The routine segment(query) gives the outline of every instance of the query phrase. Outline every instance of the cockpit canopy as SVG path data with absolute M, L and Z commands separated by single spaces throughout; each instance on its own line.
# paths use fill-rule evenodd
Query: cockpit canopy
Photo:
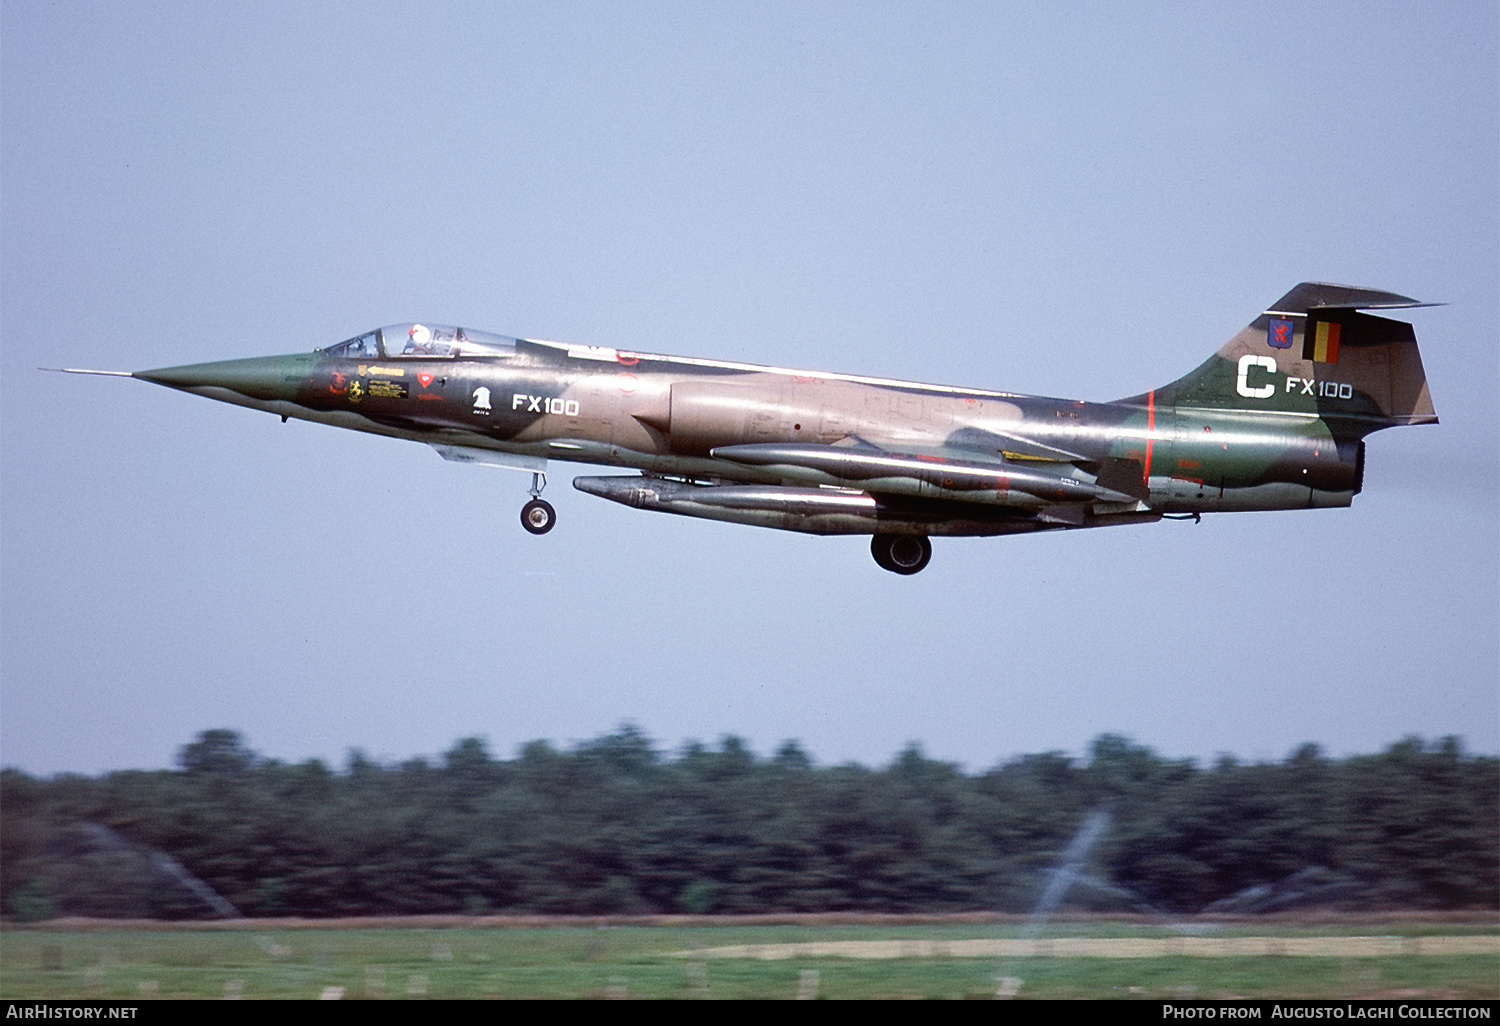
M 480 331 L 449 326 L 402 323 L 380 328 L 327 348 L 324 352 L 333 357 L 352 359 L 446 358 L 471 357 L 502 357 L 514 355 L 516 339 Z

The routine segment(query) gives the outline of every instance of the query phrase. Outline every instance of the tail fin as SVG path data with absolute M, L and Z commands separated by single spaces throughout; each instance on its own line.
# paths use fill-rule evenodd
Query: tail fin
M 1342 421 L 1358 435 L 1393 426 L 1438 422 L 1411 324 L 1358 313 L 1362 309 L 1397 309 L 1432 305 L 1382 291 L 1319 283 L 1301 283 L 1275 303 L 1190 374 L 1155 392 L 1154 402 L 1161 405 L 1307 414 Z

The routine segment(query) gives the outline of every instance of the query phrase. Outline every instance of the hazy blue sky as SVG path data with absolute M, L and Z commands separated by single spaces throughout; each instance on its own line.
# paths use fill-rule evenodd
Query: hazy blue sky
M 632 720 L 667 747 L 737 732 L 763 753 L 794 737 L 821 761 L 886 762 L 909 740 L 976 770 L 1023 751 L 1081 751 L 1098 732 L 1118 731 L 1171 756 L 1278 759 L 1306 740 L 1340 754 L 1378 749 L 1407 734 L 1461 734 L 1474 751 L 1500 750 L 1500 389 L 1500 79 L 1493 0 L 1441 3 L 103 3 L 0 2 L 0 470 L 0 762 L 41 773 L 163 766 L 202 728 L 234 727 L 260 752 L 285 759 L 432 755 L 475 733 L 504 756 L 534 737 L 567 744 Z M 39 374 L 39 364 L 134 369 L 309 350 L 401 318 L 631 348 L 1093 399 L 1132 395 L 1179 377 L 1300 280 L 1344 281 L 1452 305 L 1412 311 L 1442 425 L 1373 436 L 1364 491 L 1350 510 L 1212 516 L 1190 523 L 994 540 L 938 539 L 929 570 L 908 580 L 877 569 L 864 538 L 821 539 L 635 511 L 571 490 L 572 466 L 553 468 L 559 528 L 535 539 L 518 526 L 525 476 L 446 463 L 422 446 L 278 419 L 133 381 Z

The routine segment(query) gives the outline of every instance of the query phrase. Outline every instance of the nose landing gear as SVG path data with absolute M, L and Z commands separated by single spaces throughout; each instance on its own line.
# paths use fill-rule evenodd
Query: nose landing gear
M 551 504 L 539 498 L 547 480 L 544 473 L 534 472 L 532 486 L 529 493 L 533 498 L 523 506 L 520 515 L 523 528 L 533 535 L 541 535 L 550 531 L 556 524 L 556 512 Z

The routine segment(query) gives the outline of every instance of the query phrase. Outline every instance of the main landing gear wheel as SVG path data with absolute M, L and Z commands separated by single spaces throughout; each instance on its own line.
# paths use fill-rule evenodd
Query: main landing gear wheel
M 551 504 L 538 498 L 528 502 L 523 506 L 520 516 L 522 526 L 529 532 L 535 535 L 541 535 L 547 533 L 556 525 L 556 512 Z
M 926 567 L 931 558 L 932 550 L 930 541 L 926 536 L 912 535 L 877 535 L 872 538 L 871 551 L 876 563 L 884 569 L 902 575 L 916 574 Z

